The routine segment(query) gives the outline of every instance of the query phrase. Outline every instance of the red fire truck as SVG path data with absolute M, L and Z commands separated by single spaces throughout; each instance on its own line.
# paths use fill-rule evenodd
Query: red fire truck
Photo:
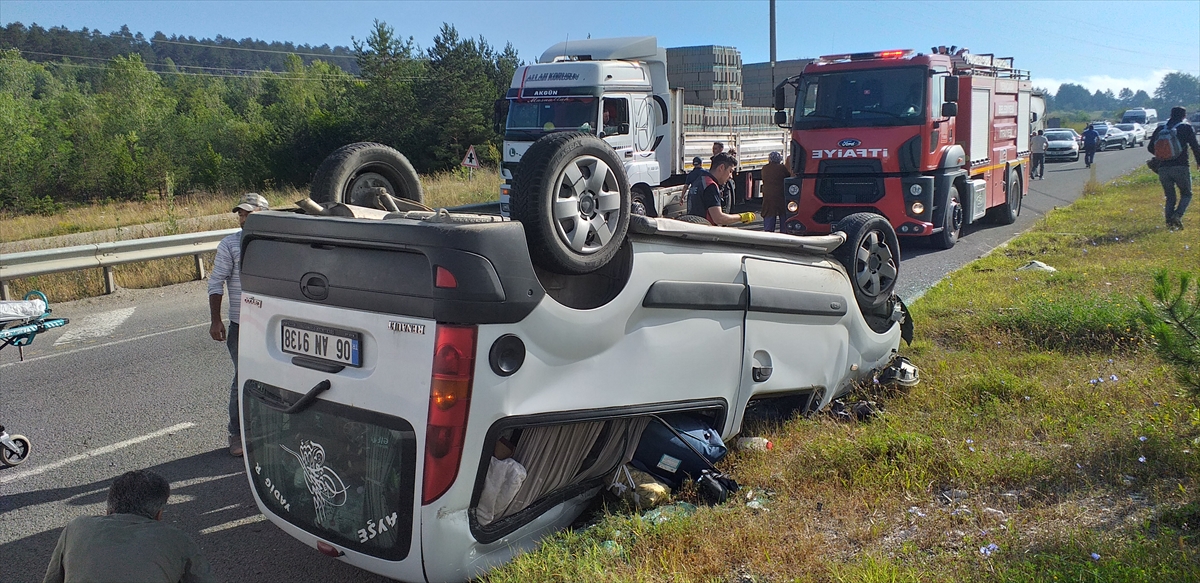
M 1027 191 L 1030 127 L 1037 115 L 1031 111 L 1031 85 L 1028 72 L 1013 68 L 1012 59 L 936 46 L 929 55 L 903 50 L 824 56 L 807 65 L 800 75 L 786 80 L 775 89 L 776 122 L 791 128 L 791 178 L 786 181 L 784 232 L 796 234 L 824 234 L 843 217 L 866 210 L 887 217 L 901 237 L 927 237 L 936 247 L 951 248 L 965 226 L 987 217 L 1003 225 L 1015 222 Z M 797 96 L 790 127 L 784 105 L 786 85 L 794 86 Z

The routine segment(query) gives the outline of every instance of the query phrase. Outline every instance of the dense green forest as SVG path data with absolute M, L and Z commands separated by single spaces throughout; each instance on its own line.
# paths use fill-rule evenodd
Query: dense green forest
M 445 24 L 427 49 L 419 50 L 412 38 L 400 38 L 388 24 L 377 21 L 366 41 L 356 42 L 353 51 L 361 76 L 353 76 L 335 64 L 319 59 L 306 63 L 298 55 L 286 55 L 281 71 L 199 74 L 172 66 L 152 69 L 140 53 L 127 53 L 102 61 L 63 60 L 37 63 L 15 48 L 0 49 L 0 177 L 0 211 L 21 213 L 50 211 L 65 203 L 138 199 L 196 190 L 225 191 L 287 184 L 304 186 L 324 157 L 339 146 L 356 141 L 379 141 L 403 151 L 420 172 L 435 172 L 457 167 L 468 147 L 474 144 L 483 162 L 495 164 L 500 137 L 492 129 L 493 102 L 503 95 L 520 60 L 510 44 L 498 50 L 482 39 L 461 38 L 453 26 Z
M 148 39 L 141 32 L 133 33 L 124 25 L 119 31 L 108 33 L 84 28 L 75 32 L 63 27 L 43 28 L 35 24 L 27 27 L 17 21 L 0 28 L 0 48 L 17 48 L 27 60 L 38 62 L 58 61 L 65 57 L 85 62 L 103 62 L 118 56 L 138 54 L 149 69 L 169 69 L 172 63 L 176 70 L 215 73 L 231 73 L 268 70 L 279 72 L 286 71 L 288 54 L 298 54 L 306 65 L 317 58 L 335 64 L 352 75 L 360 74 L 354 49 L 343 46 L 327 46 L 294 45 L 290 42 L 267 42 L 250 38 L 239 40 L 218 36 L 214 39 L 199 39 L 156 32 Z

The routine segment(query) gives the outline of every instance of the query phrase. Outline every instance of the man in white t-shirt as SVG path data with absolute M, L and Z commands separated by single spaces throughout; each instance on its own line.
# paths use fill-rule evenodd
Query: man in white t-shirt
M 240 249 L 241 231 L 226 237 L 219 242 L 208 284 L 210 315 L 210 335 L 215 341 L 225 341 L 234 365 L 234 375 L 230 390 L 229 401 L 228 443 L 230 454 L 236 457 L 243 455 L 237 392 L 238 386 L 238 345 L 241 296 L 240 265 L 241 258 Z M 256 193 L 246 193 L 232 211 L 238 214 L 239 226 L 243 226 L 249 214 L 268 209 L 268 200 Z M 228 313 L 229 323 L 228 330 L 221 319 L 221 307 L 224 289 L 228 289 L 229 303 Z
M 1032 179 L 1044 179 L 1044 174 L 1045 156 L 1049 143 L 1048 139 L 1044 135 L 1044 130 L 1038 130 L 1036 135 L 1033 136 L 1030 141 L 1030 149 L 1032 160 L 1030 175 Z

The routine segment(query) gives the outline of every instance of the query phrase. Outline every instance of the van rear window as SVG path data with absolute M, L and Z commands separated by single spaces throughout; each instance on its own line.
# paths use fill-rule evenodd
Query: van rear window
M 273 513 L 294 525 L 333 544 L 394 562 L 405 558 L 410 553 L 416 460 L 416 438 L 412 426 L 403 419 L 319 399 L 300 411 L 289 414 L 282 411 L 298 401 L 303 394 L 249 379 L 244 385 L 243 414 L 245 449 L 256 493 Z

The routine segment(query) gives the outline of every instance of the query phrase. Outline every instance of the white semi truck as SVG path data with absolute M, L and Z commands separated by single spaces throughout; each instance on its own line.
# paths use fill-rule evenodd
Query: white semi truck
M 669 87 L 666 49 L 658 46 L 655 36 L 566 41 L 548 48 L 536 63 L 517 68 L 507 95 L 507 119 L 504 130 L 501 200 L 502 213 L 508 215 L 509 194 L 523 155 L 535 141 L 551 133 L 584 131 L 599 136 L 620 154 L 632 191 L 632 212 L 652 216 L 671 216 L 683 213 L 684 180 L 696 156 L 708 163 L 714 141 L 736 149 L 739 163 L 734 179 L 736 201 L 759 196 L 761 170 L 772 151 L 787 152 L 787 132 L 774 126 L 769 117 L 761 124 L 753 124 L 743 107 L 729 107 L 725 126 L 709 123 L 702 132 L 685 131 L 685 90 Z M 503 107 L 497 107 L 497 125 L 504 114 Z M 719 118 L 723 112 L 716 108 L 708 109 Z

